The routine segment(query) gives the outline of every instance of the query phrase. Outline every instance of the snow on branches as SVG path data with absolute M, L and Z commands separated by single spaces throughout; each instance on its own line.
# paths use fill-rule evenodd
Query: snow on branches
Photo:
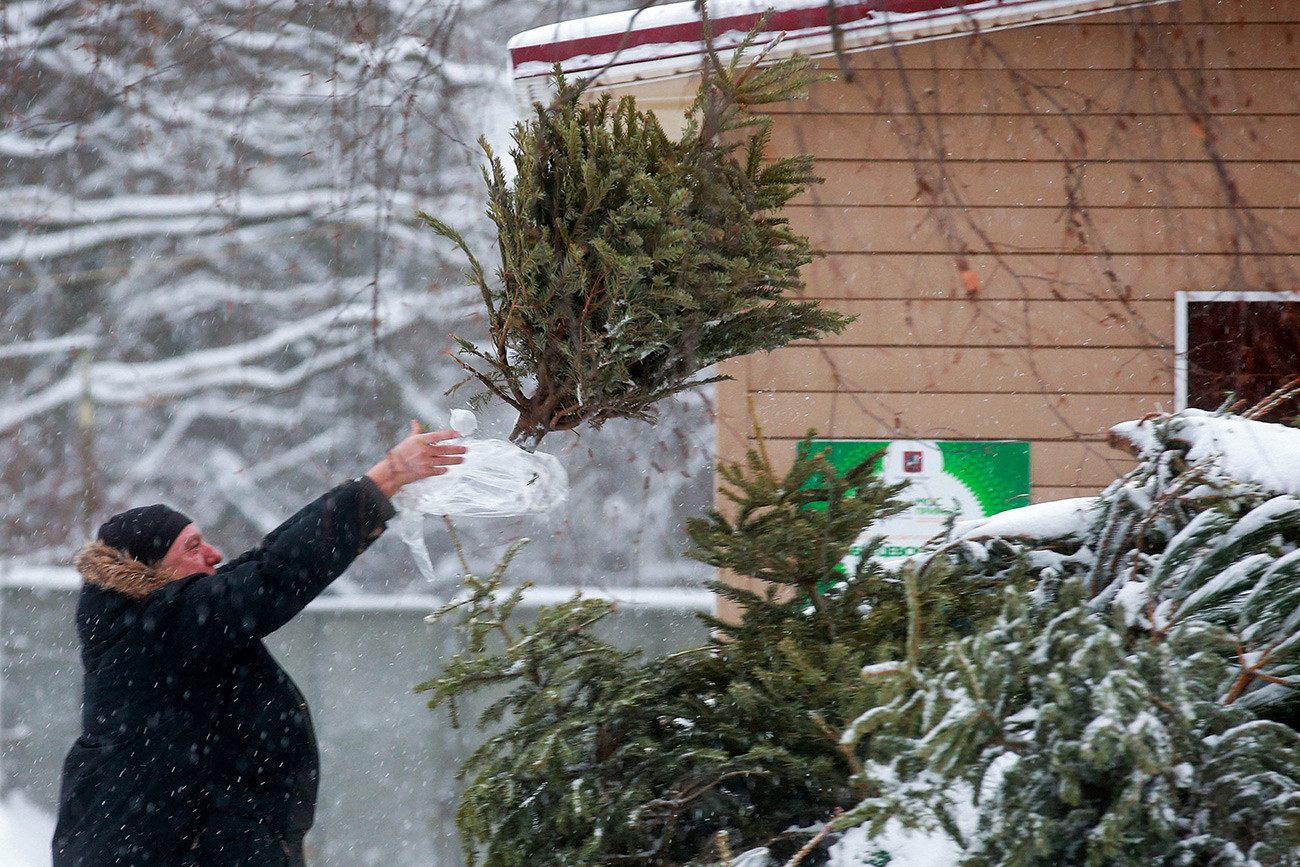
M 1188 412 L 1116 427 L 1139 452 L 1138 466 L 1096 497 L 1026 508 L 955 526 L 944 545 L 897 568 L 873 559 L 875 540 L 862 557 L 844 560 L 852 539 L 900 505 L 864 464 L 841 475 L 821 456 L 801 448 L 789 473 L 778 477 L 760 449 L 722 471 L 734 511 L 690 522 L 699 560 L 769 584 L 767 592 L 715 585 L 740 611 L 738 622 L 707 619 L 714 631 L 708 645 L 657 659 L 634 660 L 586 634 L 601 612 L 580 599 L 547 612 L 498 651 L 456 661 L 433 687 L 444 699 L 507 683 L 512 724 L 478 754 L 460 822 L 489 867 L 544 864 L 775 865 L 831 857 L 835 863 L 874 863 L 886 824 L 950 838 L 961 867 L 1239 865 L 1300 866 L 1300 737 L 1291 704 L 1300 631 L 1300 495 L 1287 480 L 1300 432 L 1226 414 Z M 466 622 L 481 633 L 506 619 L 471 582 L 482 611 Z
M 904 567 L 903 579 L 915 582 L 933 570 L 1006 587 L 1003 612 L 972 635 L 949 643 L 936 665 L 910 659 L 863 674 L 896 678 L 902 691 L 893 702 L 866 712 L 851 726 L 845 743 L 866 751 L 864 777 L 879 790 L 839 821 L 842 827 L 899 816 L 950 831 L 966 852 L 961 864 L 1295 864 L 1300 845 L 1300 736 L 1296 735 L 1300 613 L 1300 431 L 1233 415 L 1190 410 L 1115 426 L 1111 440 L 1134 451 L 1139 464 L 1096 497 L 1034 506 L 954 526 L 947 543 Z M 962 831 L 951 818 L 962 803 L 956 792 L 976 801 L 977 824 Z

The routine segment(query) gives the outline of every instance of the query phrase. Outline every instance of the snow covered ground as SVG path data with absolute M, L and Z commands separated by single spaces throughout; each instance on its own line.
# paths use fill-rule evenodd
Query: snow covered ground
M 51 864 L 50 843 L 54 826 L 54 818 L 36 806 L 21 792 L 10 792 L 0 803 L 0 867 L 47 867 Z

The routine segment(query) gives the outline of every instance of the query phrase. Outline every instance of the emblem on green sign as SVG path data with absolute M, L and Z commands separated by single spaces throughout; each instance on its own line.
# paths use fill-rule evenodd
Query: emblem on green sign
M 885 560 L 913 555 L 927 542 L 942 532 L 947 521 L 978 518 L 1028 504 L 1030 489 L 1029 443 L 1014 441 L 852 440 L 813 440 L 809 445 L 813 452 L 828 450 L 830 462 L 842 472 L 877 454 L 877 472 L 888 482 L 907 481 L 911 484 L 900 496 L 913 502 L 913 507 L 870 528 L 870 536 L 885 536 L 885 541 L 875 555 Z

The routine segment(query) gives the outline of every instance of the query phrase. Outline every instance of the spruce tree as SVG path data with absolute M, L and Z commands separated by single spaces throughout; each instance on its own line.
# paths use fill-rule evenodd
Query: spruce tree
M 1208 446 L 1234 447 L 1222 430 L 1256 443 L 1277 441 L 1279 432 L 1225 413 L 1189 412 L 1116 427 L 1138 447 L 1139 464 L 1088 504 L 1083 520 L 1051 537 L 1011 532 L 996 536 L 963 527 L 919 569 L 941 568 L 1006 585 L 1006 606 L 996 623 L 924 660 L 908 654 L 866 672 L 898 684 L 895 698 L 863 713 L 850 728 L 847 742 L 868 745 L 863 776 L 880 790 L 836 823 L 841 826 L 896 817 L 945 829 L 966 846 L 970 865 L 1300 864 L 1300 738 L 1284 722 L 1295 723 L 1296 647 L 1300 642 L 1300 500 Z M 978 825 L 967 839 L 953 811 L 967 797 L 977 801 Z
M 458 337 L 460 364 L 491 394 L 513 406 L 520 415 L 510 439 L 531 449 L 549 432 L 619 418 L 651 419 L 657 400 L 715 379 L 698 375 L 715 362 L 844 329 L 850 318 L 796 297 L 803 286 L 798 270 L 814 256 L 807 239 L 793 232 L 780 210 L 816 180 L 809 155 L 769 156 L 770 119 L 752 112 L 763 104 L 798 98 L 814 76 L 806 57 L 741 63 L 748 41 L 725 63 L 710 51 L 702 71 L 701 85 L 680 138 L 670 138 L 652 113 L 640 110 L 630 95 L 615 103 L 608 94 L 592 99 L 557 74 L 559 93 L 551 105 L 534 104 L 532 119 L 514 128 L 513 178 L 487 145 L 488 214 L 497 228 L 500 268 L 493 280 L 452 226 L 426 213 L 418 216 L 460 247 L 469 262 L 468 277 L 479 289 L 487 311 L 488 343 Z
M 915 735 L 869 773 L 892 782 L 843 820 L 845 824 L 900 815 L 952 815 L 954 793 L 970 795 L 978 807 L 978 824 L 966 838 L 951 820 L 945 826 L 967 847 L 963 867 L 1148 867 L 1158 865 L 1300 865 L 1300 736 L 1284 725 L 1257 719 L 1244 705 L 1223 703 L 1220 690 L 1232 667 L 1222 648 L 1232 643 L 1220 629 L 1194 620 L 1175 627 L 1160 641 L 1136 639 L 1120 617 L 1104 617 L 1085 604 L 1085 582 L 1071 578 L 1049 600 L 1012 587 L 1000 618 L 979 633 L 953 643 L 940 664 L 926 669 L 904 711 L 915 715 Z M 860 737 L 887 719 L 897 733 L 899 719 L 875 712 L 860 720 L 853 733 Z
M 689 522 L 696 558 L 770 582 L 768 591 L 755 593 L 718 583 L 713 588 L 740 604 L 743 614 L 737 623 L 708 618 L 714 637 L 702 646 L 648 661 L 615 649 L 595 633 L 609 603 L 579 598 L 543 610 L 533 623 L 512 624 L 513 594 L 500 601 L 500 575 L 466 579 L 471 593 L 441 616 L 459 615 L 471 639 L 467 652 L 451 659 L 439 677 L 423 685 L 437 707 L 489 688 L 498 697 L 480 719 L 488 738 L 463 769 L 468 785 L 457 819 L 470 860 L 488 867 L 533 867 L 623 864 L 653 867 L 717 862 L 719 831 L 737 851 L 766 846 L 777 864 L 795 855 L 836 810 L 851 807 L 862 799 L 860 756 L 842 741 L 847 726 L 863 709 L 886 701 L 897 692 L 885 680 L 863 681 L 861 668 L 913 645 L 940 645 L 996 609 L 996 592 L 950 593 L 936 570 L 925 590 L 901 581 L 866 556 L 849 572 L 839 568 L 863 528 L 903 508 L 898 488 L 873 477 L 870 462 L 842 473 L 806 444 L 787 473 L 776 472 L 762 447 L 751 450 L 743 463 L 721 468 L 735 516 L 715 512 Z M 899 612 L 916 609 L 922 628 L 909 630 Z M 805 853 L 809 866 L 825 853 Z
M 995 536 L 959 528 L 933 556 L 888 569 L 872 559 L 873 542 L 860 558 L 844 558 L 863 527 L 899 508 L 898 494 L 861 467 L 842 473 L 804 445 L 789 472 L 776 473 L 761 442 L 742 463 L 720 468 L 732 507 L 689 522 L 697 558 L 768 583 L 761 593 L 715 584 L 743 613 L 737 622 L 710 621 L 714 637 L 703 646 L 649 661 L 613 648 L 591 634 L 605 604 L 581 599 L 544 611 L 534 625 L 508 626 L 511 597 L 499 604 L 496 585 L 477 583 L 464 608 L 470 635 L 499 634 L 497 646 L 478 639 L 429 686 L 443 703 L 493 685 L 502 697 L 483 719 L 494 733 L 466 770 L 471 780 L 460 815 L 466 846 L 493 867 L 626 864 L 653 867 L 726 862 L 734 852 L 766 847 L 763 867 L 796 860 L 815 865 L 838 830 L 891 818 L 944 830 L 964 845 L 967 866 L 1296 865 L 1300 844 L 1300 737 L 1285 723 L 1295 675 L 1300 509 L 1287 491 L 1241 475 L 1198 443 L 1196 425 L 1237 423 L 1232 417 L 1190 413 L 1145 421 L 1138 465 L 1084 508 L 1085 518 L 1050 537 L 1016 532 Z

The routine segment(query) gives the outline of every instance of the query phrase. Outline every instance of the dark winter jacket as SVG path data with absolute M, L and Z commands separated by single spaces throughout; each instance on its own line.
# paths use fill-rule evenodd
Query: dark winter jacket
M 53 851 L 53 867 L 179 867 L 205 829 L 249 821 L 291 850 L 313 822 L 319 761 L 313 729 L 302 695 L 260 640 L 286 623 L 343 571 L 381 532 L 394 510 L 377 486 L 365 478 L 336 487 L 286 521 L 255 549 L 222 566 L 211 577 L 200 574 L 169 581 L 156 570 L 98 542 L 85 547 L 75 561 L 84 581 L 76 618 L 84 667 L 83 732 L 66 758 Z

